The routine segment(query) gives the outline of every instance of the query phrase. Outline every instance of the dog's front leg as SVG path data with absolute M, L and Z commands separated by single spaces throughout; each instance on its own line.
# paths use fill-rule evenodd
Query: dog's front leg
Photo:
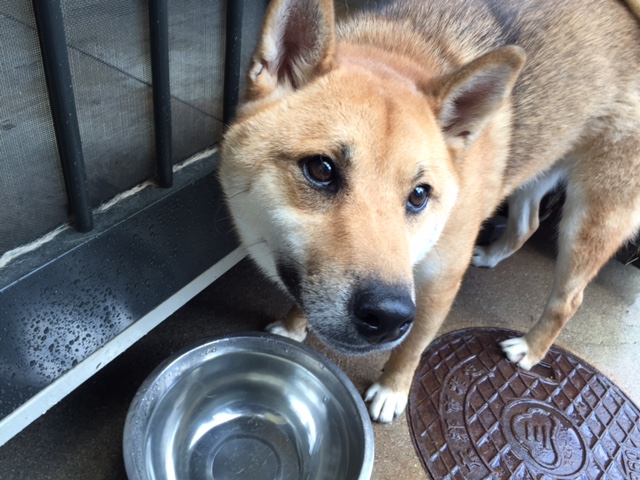
M 365 396 L 365 400 L 370 402 L 369 412 L 373 420 L 388 424 L 405 410 L 412 379 L 423 352 L 434 338 L 447 315 L 457 293 L 471 256 L 471 244 L 468 255 L 459 255 L 448 265 L 443 264 L 442 257 L 437 251 L 422 263 L 430 267 L 416 273 L 417 288 L 416 297 L 417 309 L 415 322 L 407 337 L 391 354 L 379 379 L 370 387 Z M 426 279 L 422 274 L 427 274 Z
M 306 316 L 300 307 L 295 303 L 285 317 L 281 320 L 272 323 L 267 326 L 266 330 L 271 333 L 287 337 L 300 342 L 304 341 L 307 335 L 308 328 Z

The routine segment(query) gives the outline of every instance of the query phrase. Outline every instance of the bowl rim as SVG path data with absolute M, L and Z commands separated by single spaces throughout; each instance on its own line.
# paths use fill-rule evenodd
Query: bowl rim
M 183 347 L 165 359 L 152 370 L 138 388 L 131 402 L 126 416 L 122 440 L 122 447 L 126 473 L 130 479 L 149 480 L 144 463 L 137 461 L 133 446 L 133 427 L 140 422 L 137 418 L 152 411 L 160 397 L 155 397 L 144 413 L 142 408 L 145 399 L 155 382 L 185 357 L 193 355 L 195 351 L 209 345 L 213 348 L 215 343 L 239 341 L 259 342 L 266 340 L 272 343 L 280 343 L 284 346 L 296 349 L 321 364 L 334 375 L 347 391 L 360 418 L 363 429 L 363 451 L 362 464 L 359 476 L 355 480 L 369 480 L 372 474 L 375 450 L 375 443 L 372 423 L 366 406 L 362 397 L 345 372 L 341 369 L 330 359 L 316 350 L 302 343 L 283 336 L 265 332 L 238 332 L 229 334 L 222 334 L 206 337 Z M 144 450 L 137 458 L 144 458 Z

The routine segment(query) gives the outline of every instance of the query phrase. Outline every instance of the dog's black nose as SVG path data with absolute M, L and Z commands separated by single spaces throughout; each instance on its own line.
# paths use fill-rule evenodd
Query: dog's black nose
M 375 284 L 357 291 L 352 298 L 352 305 L 354 322 L 359 333 L 370 342 L 376 344 L 397 340 L 408 330 L 414 320 L 416 307 L 407 289 L 385 284 Z

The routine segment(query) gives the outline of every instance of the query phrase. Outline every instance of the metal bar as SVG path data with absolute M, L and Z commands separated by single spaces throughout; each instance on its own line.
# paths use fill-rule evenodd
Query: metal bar
M 228 126 L 234 117 L 238 103 L 241 71 L 242 35 L 242 28 L 245 0 L 227 0 L 226 5 L 226 32 L 225 55 L 224 89 L 223 110 L 223 123 Z
M 157 179 L 158 186 L 166 188 L 171 187 L 173 183 L 171 106 L 169 64 L 168 0 L 149 0 L 149 13 L 151 56 L 154 119 Z
M 75 228 L 81 232 L 89 232 L 93 227 L 93 219 L 90 207 L 88 188 L 75 102 L 60 0 L 32 0 L 38 33 L 58 150 L 70 208 L 70 215 Z

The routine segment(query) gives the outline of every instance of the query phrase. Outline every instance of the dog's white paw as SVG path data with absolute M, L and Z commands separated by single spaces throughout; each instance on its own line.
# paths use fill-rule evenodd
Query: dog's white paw
M 521 368 L 525 370 L 529 370 L 538 362 L 533 359 L 528 344 L 525 337 L 519 337 L 506 340 L 500 343 L 502 349 L 510 361 L 517 364 Z
M 365 401 L 370 402 L 369 412 L 372 419 L 381 423 L 390 423 L 405 410 L 407 404 L 408 398 L 407 394 L 402 392 L 397 392 L 376 382 L 368 389 L 365 395 Z
M 307 336 L 307 332 L 306 328 L 297 329 L 292 331 L 285 328 L 283 321 L 277 321 L 270 324 L 265 328 L 268 332 L 295 340 L 299 342 L 303 342 Z
M 476 267 L 493 268 L 504 258 L 494 254 L 489 247 L 477 246 L 474 249 L 472 260 L 472 265 Z

